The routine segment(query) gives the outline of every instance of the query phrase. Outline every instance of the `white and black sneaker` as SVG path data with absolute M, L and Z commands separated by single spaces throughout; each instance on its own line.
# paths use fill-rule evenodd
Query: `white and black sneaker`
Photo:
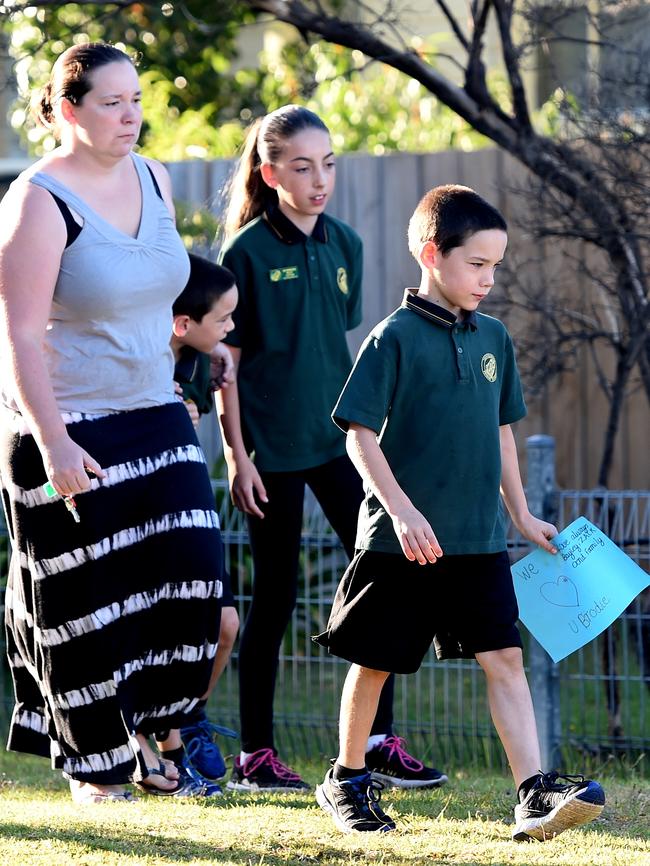
M 582 776 L 563 776 L 554 771 L 546 774 L 539 774 L 530 785 L 528 780 L 521 785 L 519 791 L 520 802 L 515 808 L 515 827 L 513 831 L 513 839 L 517 841 L 546 840 L 554 837 L 568 829 L 588 823 L 598 817 L 602 811 L 605 803 L 605 794 L 599 783 L 586 779 Z
M 316 798 L 321 808 L 331 816 L 339 829 L 346 833 L 357 832 L 387 832 L 395 829 L 395 822 L 378 806 L 383 785 L 372 778 L 371 774 L 367 772 L 351 778 L 339 780 L 333 779 L 331 768 L 327 773 L 322 784 L 316 787 Z

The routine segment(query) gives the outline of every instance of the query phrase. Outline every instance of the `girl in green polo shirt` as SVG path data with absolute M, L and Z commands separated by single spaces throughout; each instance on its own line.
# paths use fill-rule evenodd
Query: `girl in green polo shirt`
M 239 790 L 293 790 L 307 787 L 300 777 L 279 761 L 273 740 L 273 698 L 281 642 L 295 605 L 305 484 L 309 485 L 349 555 L 353 553 L 358 512 L 363 496 L 361 480 L 346 454 L 344 436 L 332 425 L 330 414 L 352 366 L 345 334 L 361 322 L 362 245 L 359 236 L 348 226 L 324 213 L 335 183 L 335 160 L 327 127 L 318 116 L 302 107 L 288 104 L 258 121 L 250 130 L 231 190 L 226 222 L 226 240 L 218 260 L 234 273 L 241 297 L 234 315 L 235 329 L 226 337 L 236 366 L 236 384 L 218 394 L 218 409 L 233 504 L 246 514 L 254 564 L 253 598 L 240 641 L 239 664 L 242 753 L 236 761 L 228 788 Z M 400 738 L 392 736 L 392 678 L 384 691 L 369 743 L 368 764 L 380 778 L 405 787 L 430 787 L 444 783 L 447 777 L 408 755 Z

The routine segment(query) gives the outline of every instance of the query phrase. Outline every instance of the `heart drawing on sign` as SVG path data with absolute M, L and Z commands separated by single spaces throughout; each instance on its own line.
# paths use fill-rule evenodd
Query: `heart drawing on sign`
M 578 592 L 576 586 L 570 578 L 560 575 L 555 582 L 548 581 L 540 586 L 540 593 L 547 602 L 556 606 L 567 607 L 579 607 L 579 601 Z

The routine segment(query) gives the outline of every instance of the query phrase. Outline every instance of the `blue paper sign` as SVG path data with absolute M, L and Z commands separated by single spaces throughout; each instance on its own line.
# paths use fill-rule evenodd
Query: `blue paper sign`
M 650 576 L 642 569 L 599 529 L 583 516 L 574 521 L 552 540 L 559 552 L 555 555 L 538 548 L 511 567 L 522 621 L 556 663 L 590 641 L 608 627 L 650 583 Z

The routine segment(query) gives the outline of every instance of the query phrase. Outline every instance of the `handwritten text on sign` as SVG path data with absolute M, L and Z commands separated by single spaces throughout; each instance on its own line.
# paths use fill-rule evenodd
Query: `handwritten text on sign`
M 552 539 L 559 552 L 554 555 L 539 548 L 512 566 L 512 573 L 522 621 L 556 662 L 587 643 L 609 626 L 650 582 L 650 577 L 599 529 L 582 516 Z

